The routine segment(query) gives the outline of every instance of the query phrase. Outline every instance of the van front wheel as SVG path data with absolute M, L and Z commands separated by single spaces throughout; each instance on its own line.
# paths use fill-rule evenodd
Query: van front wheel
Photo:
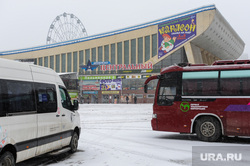
M 15 166 L 15 160 L 13 154 L 7 151 L 7 152 L 4 153 L 0 158 L 0 165 L 3 166 Z
M 78 140 L 79 138 L 77 133 L 75 132 L 74 131 L 72 138 L 71 137 L 70 148 L 70 152 L 73 153 L 77 151 L 78 144 Z

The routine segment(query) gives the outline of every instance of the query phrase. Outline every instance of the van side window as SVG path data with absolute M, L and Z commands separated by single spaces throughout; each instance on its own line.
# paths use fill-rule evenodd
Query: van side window
M 37 102 L 37 109 L 38 113 L 42 113 L 55 112 L 57 111 L 57 103 L 56 90 L 56 86 L 52 84 L 36 83 L 35 82 L 35 87 Z
M 72 110 L 72 106 L 71 99 L 66 89 L 65 89 L 61 87 L 59 87 L 60 91 L 61 98 L 62 106 L 67 109 Z
M 35 106 L 35 98 L 33 88 L 33 83 L 31 82 L 17 81 L 7 80 L 3 80 L 2 83 L 2 92 L 4 88 L 4 91 L 2 95 L 2 96 L 4 103 L 1 103 L 5 106 L 3 106 L 7 113 L 16 113 L 25 112 L 36 111 Z

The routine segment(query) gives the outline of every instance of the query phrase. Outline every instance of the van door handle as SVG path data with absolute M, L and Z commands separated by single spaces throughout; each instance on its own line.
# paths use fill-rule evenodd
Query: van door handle
M 59 117 L 61 115 L 56 115 L 56 117 Z
M 65 116 L 65 114 L 62 114 L 62 116 Z

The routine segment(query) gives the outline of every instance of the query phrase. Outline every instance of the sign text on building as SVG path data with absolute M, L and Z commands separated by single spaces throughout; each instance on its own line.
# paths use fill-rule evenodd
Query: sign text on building
M 118 64 L 102 65 L 100 66 L 101 71 L 119 70 L 130 70 L 145 69 L 153 69 L 153 65 L 152 62 L 150 62 L 146 64 Z

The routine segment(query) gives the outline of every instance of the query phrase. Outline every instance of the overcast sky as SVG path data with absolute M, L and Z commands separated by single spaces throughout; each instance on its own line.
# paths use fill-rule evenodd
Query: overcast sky
M 214 4 L 221 13 L 235 30 L 245 43 L 245 48 L 244 53 L 250 55 L 250 0 L 205 0 L 154 0 L 75 0 L 0 0 L 0 51 L 12 50 L 17 49 L 33 47 L 34 46 L 45 45 L 49 27 L 53 20 L 59 15 L 65 13 L 72 13 L 81 20 L 86 29 L 89 36 L 93 35 L 139 24 L 170 16 L 203 6 Z

